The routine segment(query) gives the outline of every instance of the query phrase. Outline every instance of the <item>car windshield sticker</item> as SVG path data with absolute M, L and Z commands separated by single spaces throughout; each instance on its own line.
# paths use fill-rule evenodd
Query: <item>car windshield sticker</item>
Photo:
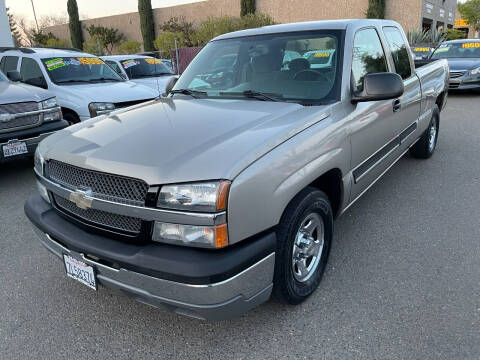
M 418 47 L 413 49 L 415 50 L 413 51 L 420 52 L 430 52 L 430 48 L 424 48 Z
M 94 57 L 78 57 L 77 59 L 81 64 L 86 65 L 103 65 L 104 63 L 101 59 Z
M 149 64 L 162 64 L 162 62 L 160 60 L 156 59 L 147 58 L 143 60 L 145 60 L 145 62 L 147 62 Z
M 331 55 L 327 52 L 318 52 L 314 54 L 314 57 L 328 57 Z
M 450 47 L 442 47 L 438 48 L 435 52 L 436 53 L 441 53 L 448 52 L 450 49 Z
M 62 58 L 55 58 L 57 59 L 52 59 L 45 62 L 45 64 L 47 67 L 48 71 L 51 71 L 61 67 L 63 67 L 67 65 L 63 60 Z
M 82 64 L 81 62 L 73 58 L 69 59 L 71 60 L 65 61 L 66 66 L 67 65 L 73 65 L 77 66 Z
M 464 43 L 462 44 L 462 48 L 480 48 L 480 42 L 476 42 L 472 43 Z
M 139 64 L 140 63 L 132 59 L 131 60 L 127 60 L 122 62 L 122 65 L 124 69 L 127 69 L 133 66 L 135 66 Z

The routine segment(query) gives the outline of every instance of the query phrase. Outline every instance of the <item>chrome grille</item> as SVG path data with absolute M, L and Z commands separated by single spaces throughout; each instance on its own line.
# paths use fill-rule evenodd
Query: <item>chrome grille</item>
M 39 110 L 39 105 L 35 102 L 20 102 L 22 103 L 0 104 L 0 114 L 14 114 L 18 115 L 27 112 L 35 111 Z M 13 120 L 6 122 L 0 122 L 0 131 L 5 130 L 10 130 L 16 128 L 20 128 L 32 126 L 36 125 L 40 120 L 40 115 L 31 115 L 18 117 Z
M 450 74 L 450 78 L 457 78 L 463 76 L 465 73 L 465 71 L 451 71 Z
M 88 189 L 92 191 L 92 196 L 101 199 L 131 205 L 144 206 L 146 197 L 148 190 L 148 186 L 145 182 L 141 180 L 84 169 L 53 160 L 46 162 L 45 171 L 46 176 L 51 180 L 59 184 L 72 190 L 83 189 Z
M 106 227 L 123 232 L 126 232 L 134 234 L 138 234 L 141 230 L 142 221 L 140 219 L 132 217 L 114 214 L 95 209 L 81 209 L 76 206 L 76 204 L 66 199 L 55 194 L 53 194 L 53 198 L 57 207 L 68 215 L 72 215 L 76 217 L 94 224 L 100 225 L 102 227 Z

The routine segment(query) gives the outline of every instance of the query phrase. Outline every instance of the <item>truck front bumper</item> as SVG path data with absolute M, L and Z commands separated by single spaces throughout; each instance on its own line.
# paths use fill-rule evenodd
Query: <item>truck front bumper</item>
M 98 283 L 106 287 L 120 292 L 140 302 L 157 307 L 162 307 L 182 315 L 208 320 L 222 320 L 238 316 L 268 300 L 272 292 L 275 255 L 275 236 L 273 232 L 248 241 L 244 244 L 218 251 L 201 250 L 161 244 L 134 245 L 125 243 L 84 231 L 58 215 L 54 209 L 39 196 L 32 196 L 25 204 L 26 215 L 31 221 L 42 244 L 56 256 L 62 258 L 65 253 L 94 267 Z

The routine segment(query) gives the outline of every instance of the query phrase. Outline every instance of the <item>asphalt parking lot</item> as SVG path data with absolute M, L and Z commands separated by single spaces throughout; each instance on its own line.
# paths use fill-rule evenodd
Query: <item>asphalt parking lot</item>
M 143 358 L 180 359 L 268 359 L 272 358 L 319 359 L 480 359 L 480 353 L 480 166 L 480 94 L 463 93 L 451 95 L 446 109 L 442 114 L 438 148 L 432 159 L 423 161 L 406 156 L 336 222 L 335 239 L 325 277 L 316 293 L 300 306 L 290 307 L 271 301 L 240 318 L 230 321 L 209 323 L 183 317 L 141 304 L 102 288 L 96 293 L 65 276 L 63 265 L 38 243 L 23 212 L 24 200 L 36 190 L 31 161 L 0 165 L 0 359 L 110 358 L 121 359 Z

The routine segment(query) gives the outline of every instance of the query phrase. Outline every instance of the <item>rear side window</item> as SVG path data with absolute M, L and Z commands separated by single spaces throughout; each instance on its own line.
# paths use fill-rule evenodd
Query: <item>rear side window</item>
M 403 79 L 408 79 L 411 75 L 411 68 L 410 61 L 406 44 L 399 29 L 395 27 L 384 27 L 383 29 L 389 46 L 391 51 L 396 71 Z
M 115 61 L 108 60 L 104 61 L 114 70 L 119 74 L 122 74 L 122 72 L 119 66 Z
M 47 84 L 42 72 L 37 62 L 33 59 L 23 57 L 21 65 L 20 73 L 22 77 L 22 82 L 32 85 L 42 87 L 46 87 Z
M 14 71 L 17 70 L 18 58 L 18 56 L 4 56 L 0 62 L 0 70 L 6 74 L 10 71 Z
M 388 72 L 386 57 L 376 30 L 372 28 L 368 28 L 357 32 L 355 36 L 352 67 L 352 83 L 354 91 L 363 91 L 363 81 L 366 74 L 382 72 Z

